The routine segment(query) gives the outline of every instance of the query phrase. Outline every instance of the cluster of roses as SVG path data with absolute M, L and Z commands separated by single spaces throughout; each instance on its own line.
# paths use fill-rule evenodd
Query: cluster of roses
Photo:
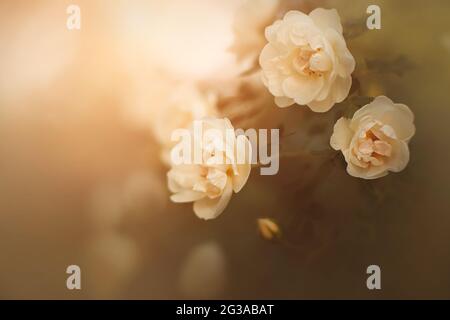
M 319 8 L 314 10 L 308 15 L 298 11 L 290 11 L 265 29 L 266 43 L 259 56 L 259 60 L 264 84 L 273 96 L 277 107 L 284 108 L 295 104 L 309 107 L 314 112 L 327 112 L 337 103 L 344 101 L 349 94 L 352 83 L 352 74 L 355 68 L 355 60 L 347 47 L 343 34 L 343 28 L 337 11 Z M 370 103 L 356 111 L 352 119 L 342 118 L 337 121 L 330 141 L 331 147 L 342 152 L 347 163 L 347 171 L 351 176 L 367 179 L 381 178 L 390 172 L 398 172 L 403 170 L 409 161 L 409 141 L 415 133 L 414 115 L 406 105 L 395 103 L 385 96 L 378 96 Z M 168 174 L 169 189 L 173 194 L 171 199 L 176 202 L 194 202 L 194 210 L 198 217 L 205 219 L 215 218 L 225 209 L 233 192 L 237 192 L 242 189 L 250 173 L 251 165 L 240 165 L 239 170 L 232 164 L 209 165 L 207 160 L 205 164 L 174 165 Z M 207 118 L 203 121 L 205 128 L 215 128 L 221 130 L 233 128 L 228 119 Z M 213 140 L 208 151 L 211 157 L 222 148 L 226 148 L 223 143 L 215 145 Z

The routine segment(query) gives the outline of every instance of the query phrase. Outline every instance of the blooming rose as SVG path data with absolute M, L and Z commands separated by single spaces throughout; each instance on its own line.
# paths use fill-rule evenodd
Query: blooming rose
M 400 104 L 395 104 L 388 98 L 384 96 L 379 96 L 371 103 L 363 107 L 356 112 L 351 120 L 344 118 L 339 119 L 334 127 L 334 132 L 330 141 L 331 146 L 336 150 L 341 150 L 348 164 L 347 171 L 351 176 L 367 179 L 375 179 L 387 175 L 388 171 L 399 172 L 405 168 L 409 161 L 409 153 L 408 142 L 415 133 L 414 116 L 410 109 L 406 105 Z
M 266 28 L 265 34 L 268 43 L 261 52 L 260 62 L 263 72 L 263 79 L 268 89 L 275 97 L 276 104 L 280 107 L 286 107 L 296 103 L 300 105 L 308 105 L 314 112 L 326 112 L 336 103 L 344 100 L 348 95 L 352 82 L 351 75 L 355 67 L 355 61 L 348 49 L 342 34 L 343 30 L 337 11 L 319 8 L 314 10 L 308 15 L 298 11 L 290 11 L 285 15 L 283 20 L 278 20 L 272 25 Z
M 248 139 L 243 135 L 236 137 L 233 126 L 227 118 L 221 119 L 208 119 L 200 120 L 203 136 L 197 138 L 193 128 L 190 133 L 193 138 L 193 144 L 199 146 L 203 158 L 201 163 L 181 164 L 173 163 L 172 168 L 168 173 L 168 188 L 173 193 L 171 200 L 178 203 L 194 202 L 193 207 L 195 214 L 200 218 L 207 220 L 216 218 L 224 211 L 231 197 L 233 191 L 237 194 L 245 184 L 249 176 L 251 168 L 251 145 Z M 232 132 L 231 138 L 229 132 Z

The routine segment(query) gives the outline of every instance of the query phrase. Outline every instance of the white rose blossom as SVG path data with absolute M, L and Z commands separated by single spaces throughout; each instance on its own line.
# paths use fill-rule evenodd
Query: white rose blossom
M 265 29 L 265 35 L 268 43 L 261 52 L 259 61 L 263 71 L 263 79 L 266 86 L 275 98 L 276 104 L 280 107 L 287 107 L 293 104 L 306 105 L 315 112 L 326 112 L 336 103 L 341 102 L 347 97 L 352 83 L 351 75 L 355 68 L 355 61 L 346 44 L 343 34 L 343 30 L 338 13 L 335 9 L 330 10 L 319 8 L 307 15 L 299 11 L 290 11 L 281 19 Z
M 203 158 L 201 163 L 184 164 L 173 164 L 171 169 L 168 173 L 168 187 L 173 194 L 171 200 L 177 203 L 184 203 L 193 202 L 193 208 L 196 215 L 200 218 L 207 220 L 217 218 L 225 209 L 231 198 L 233 192 L 237 193 L 243 188 L 250 174 L 251 168 L 251 145 L 248 139 L 243 135 L 236 137 L 233 126 L 227 118 L 221 119 L 206 118 L 200 121 L 202 127 L 203 137 L 196 137 L 191 128 L 191 137 L 193 137 L 193 144 L 199 146 Z M 231 139 L 227 131 L 233 133 Z M 206 134 L 208 132 L 213 134 Z
M 358 110 L 354 115 L 352 119 L 342 118 L 337 121 L 334 127 L 334 131 L 330 141 L 331 147 L 342 152 L 348 165 L 347 170 L 351 176 L 366 179 L 375 179 L 387 175 L 389 171 L 394 172 L 400 172 L 406 167 L 409 161 L 409 150 L 408 143 L 415 133 L 414 116 L 412 112 L 406 105 L 393 103 L 390 99 L 384 96 L 379 96 L 374 101 Z

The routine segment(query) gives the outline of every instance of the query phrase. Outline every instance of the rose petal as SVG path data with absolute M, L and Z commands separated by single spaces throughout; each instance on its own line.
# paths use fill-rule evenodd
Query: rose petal
M 312 101 L 307 104 L 310 109 L 315 112 L 322 113 L 329 111 L 333 106 L 334 106 L 335 102 L 330 94 L 327 98 L 321 101 L 317 101 L 317 100 Z
M 388 172 L 385 167 L 382 166 L 378 167 L 372 167 L 368 170 L 364 168 L 361 168 L 357 166 L 352 163 L 348 163 L 347 170 L 348 174 L 354 177 L 369 180 L 380 178 L 387 175 L 389 173 Z
M 248 180 L 251 170 L 251 164 L 252 148 L 249 140 L 244 136 L 237 137 L 246 143 L 237 143 L 236 149 L 237 155 L 237 159 L 239 159 L 239 155 L 245 155 L 245 163 L 237 163 L 237 173 L 232 176 L 232 180 L 233 190 L 236 193 L 240 191 Z
M 330 144 L 333 149 L 336 150 L 343 150 L 348 148 L 350 144 L 353 134 L 349 126 L 350 124 L 350 120 L 346 118 L 343 117 L 338 120 L 334 126 L 334 130 L 330 140 Z
M 331 28 L 342 34 L 343 30 L 339 15 L 336 9 L 328 9 L 318 8 L 313 10 L 309 15 L 316 25 L 323 31 L 329 28 Z
M 290 106 L 296 102 L 292 99 L 287 97 L 275 97 L 275 103 L 278 107 L 283 108 Z
M 331 56 L 336 58 L 335 63 L 337 74 L 342 77 L 346 77 L 352 74 L 355 69 L 356 62 L 353 56 L 350 52 L 346 44 L 345 40 L 341 34 L 332 29 L 328 29 L 325 33 L 326 37 L 330 44 L 334 53 L 335 54 Z
M 215 169 L 210 169 L 207 176 L 207 180 L 213 185 L 220 189 L 221 191 L 225 187 L 228 178 L 225 172 Z
M 285 94 L 287 96 L 294 99 L 296 103 L 301 105 L 305 105 L 312 101 L 320 91 L 323 85 L 323 77 L 312 77 L 296 76 L 292 76 L 283 81 L 282 87 Z
M 259 59 L 260 66 L 263 68 L 268 67 L 270 67 L 270 61 L 275 58 L 279 56 L 280 54 L 279 50 L 274 46 L 270 44 L 267 44 L 263 49 L 261 52 Z
M 174 194 L 170 197 L 171 201 L 177 203 L 184 203 L 196 201 L 201 199 L 205 197 L 205 193 L 187 190 L 185 190 L 178 193 Z
M 387 165 L 390 171 L 395 172 L 399 172 L 405 169 L 405 168 L 409 162 L 410 156 L 409 148 L 407 143 L 406 142 L 397 140 L 397 141 L 392 142 L 392 155 L 388 159 Z
M 349 76 L 345 78 L 339 77 L 337 77 L 334 83 L 332 88 L 333 92 L 333 97 L 336 103 L 339 103 L 343 101 L 348 95 L 352 84 L 352 80 L 351 76 Z
M 310 69 L 314 71 L 318 71 L 325 72 L 331 69 L 332 63 L 331 59 L 330 58 L 327 54 L 322 51 L 323 52 L 316 53 L 312 55 L 309 62 L 310 64 Z
M 277 20 L 271 25 L 265 28 L 265 36 L 268 42 L 272 42 L 276 41 L 276 35 L 279 28 L 282 24 L 282 22 L 281 20 Z
M 311 17 L 307 15 L 300 11 L 292 10 L 288 12 L 285 15 L 283 20 L 286 22 L 295 22 L 308 23 L 312 23 L 312 21 Z
M 221 197 L 214 199 L 204 198 L 195 202 L 194 203 L 193 208 L 196 215 L 200 218 L 206 220 L 214 219 L 218 217 L 225 209 L 231 198 L 232 192 L 233 190 L 231 181 L 228 181 L 222 193 Z
M 406 141 L 412 138 L 415 133 L 414 116 L 411 110 L 406 105 L 400 104 L 395 104 L 388 98 L 384 96 L 379 96 L 371 103 L 363 107 L 356 112 L 352 120 L 352 128 L 358 127 L 361 121 L 372 120 L 379 120 L 382 124 L 387 125 L 394 129 L 397 138 Z

